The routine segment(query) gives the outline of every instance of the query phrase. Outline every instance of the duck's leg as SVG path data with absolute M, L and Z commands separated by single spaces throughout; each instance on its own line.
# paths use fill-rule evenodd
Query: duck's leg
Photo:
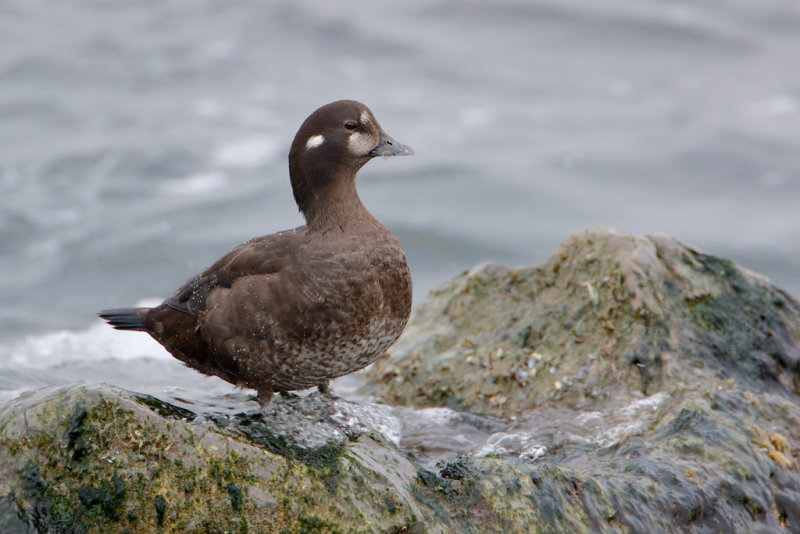
M 270 402 L 273 396 L 273 392 L 270 388 L 257 389 L 257 399 L 262 408 L 265 408 Z
M 323 394 L 330 394 L 330 385 L 328 380 L 324 382 L 317 385 L 319 392 Z

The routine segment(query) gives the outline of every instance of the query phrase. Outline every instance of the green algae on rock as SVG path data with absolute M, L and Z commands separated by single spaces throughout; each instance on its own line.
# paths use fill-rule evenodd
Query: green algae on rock
M 157 399 L 98 384 L 59 386 L 23 395 L 0 408 L 0 532 L 431 532 L 636 533 L 681 532 L 800 532 L 800 479 L 797 456 L 800 445 L 800 305 L 760 276 L 664 237 L 638 237 L 599 230 L 572 238 L 545 265 L 514 270 L 492 265 L 471 271 L 431 294 L 392 353 L 372 369 L 363 393 L 383 398 L 389 405 L 351 402 L 315 394 L 276 400 L 262 413 L 201 417 Z M 407 415 L 419 415 L 418 423 L 469 426 L 471 441 L 447 458 L 433 458 Z
M 387 403 L 420 406 L 446 406 L 475 413 L 509 417 L 539 406 L 577 406 L 601 403 L 620 390 L 652 394 L 693 375 L 701 367 L 708 366 L 708 379 L 731 379 L 759 390 L 800 392 L 799 363 L 800 309 L 796 301 L 763 278 L 724 260 L 690 249 L 669 238 L 657 236 L 635 237 L 610 231 L 596 231 L 573 237 L 544 265 L 513 270 L 492 265 L 463 274 L 431 294 L 413 318 L 403 337 L 390 351 L 391 356 L 371 368 L 366 392 L 383 398 Z
M 394 525 L 398 528 L 414 523 L 416 503 L 402 499 L 402 488 L 394 488 L 388 469 L 396 479 L 405 470 L 410 481 L 417 473 L 403 454 L 382 445 L 381 440 L 365 439 L 331 456 L 330 450 L 310 451 L 297 446 L 277 454 L 236 439 L 213 424 L 195 424 L 179 419 L 165 419 L 153 410 L 154 402 L 142 403 L 134 395 L 100 384 L 52 388 L 23 397 L 0 413 L 0 486 L 19 508 L 19 518 L 34 532 L 191 532 L 287 532 L 312 531 L 371 532 Z M 75 458 L 70 442 L 77 431 L 75 421 L 81 419 L 79 431 L 86 443 L 86 452 Z M 393 462 L 380 463 L 372 456 L 380 452 L 384 462 L 391 451 Z M 316 453 L 330 462 L 309 460 Z M 363 467 L 367 462 L 375 468 Z
M 538 504 L 529 521 L 550 525 L 558 532 L 603 531 L 659 532 L 690 528 L 709 532 L 800 531 L 800 484 L 796 459 L 800 438 L 800 304 L 761 276 L 662 236 L 637 237 L 604 230 L 571 237 L 554 257 L 542 265 L 514 270 L 491 265 L 463 274 L 430 295 L 391 354 L 372 368 L 364 392 L 396 405 L 441 406 L 503 418 L 511 422 L 505 432 L 494 434 L 478 454 L 513 454 L 568 474 L 569 481 L 540 479 L 542 484 L 578 498 L 582 504 L 570 512 L 569 501 L 528 492 Z M 503 510 L 513 498 L 492 496 L 494 510 Z
M 442 533 L 453 532 L 550 532 L 581 524 L 579 519 L 563 517 L 553 503 L 564 502 L 576 510 L 582 506 L 577 498 L 560 496 L 563 474 L 556 468 L 543 468 L 503 458 L 457 458 L 428 470 L 410 455 L 373 433 L 361 434 L 341 445 L 331 443 L 310 451 L 289 442 L 291 436 L 264 438 L 271 431 L 242 422 L 239 415 L 223 425 L 160 416 L 160 403 L 141 401 L 138 396 L 101 384 L 79 384 L 44 389 L 18 398 L 0 413 L 0 532 L 131 533 L 170 532 L 357 533 L 380 532 Z M 85 439 L 85 451 L 75 458 L 70 439 L 78 434 Z M 502 496 L 511 491 L 516 495 L 513 506 Z M 541 501 L 531 498 L 537 490 Z

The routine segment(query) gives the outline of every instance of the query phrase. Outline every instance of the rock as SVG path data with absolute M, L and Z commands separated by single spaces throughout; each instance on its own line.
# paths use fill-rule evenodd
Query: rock
M 638 237 L 608 231 L 586 233 L 572 238 L 544 265 L 512 270 L 488 267 L 462 275 L 430 295 L 391 352 L 391 356 L 371 368 L 367 391 L 393 404 L 452 407 L 459 410 L 508 417 L 546 406 L 598 407 L 630 400 L 633 394 L 646 396 L 681 385 L 692 389 L 733 383 L 751 391 L 794 397 L 798 390 L 800 319 L 797 302 L 763 278 L 726 261 L 685 247 L 673 239 L 658 236 Z
M 800 304 L 761 276 L 662 236 L 637 237 L 604 230 L 571 237 L 546 264 L 513 270 L 488 266 L 463 274 L 430 295 L 390 354 L 370 369 L 364 391 L 394 405 L 443 406 L 478 415 L 489 414 L 512 421 L 507 429 L 493 434 L 474 454 L 515 456 L 543 467 L 539 473 L 528 471 L 533 484 L 522 491 L 534 504 L 499 494 L 489 498 L 531 511 L 556 531 L 571 532 L 629 529 L 633 532 L 657 532 L 690 529 L 712 532 L 800 531 L 800 481 L 796 459 L 800 437 Z
M 54 387 L 23 395 L 0 408 L 0 532 L 678 532 L 800 532 L 800 479 L 796 455 L 800 441 L 800 305 L 762 277 L 664 237 L 637 237 L 601 230 L 572 238 L 543 266 L 515 270 L 484 264 L 430 295 L 389 357 L 372 367 L 362 394 L 382 398 L 385 404 L 354 402 L 315 393 L 276 399 L 267 411 L 204 417 L 154 398 L 91 382 Z
M 282 426 L 287 419 L 296 421 L 304 439 L 315 441 L 327 433 L 329 440 L 316 447 L 304 447 L 271 431 L 264 414 L 244 414 L 215 421 L 205 420 L 163 403 L 101 384 L 80 384 L 49 388 L 18 398 L 0 413 L 0 478 L 20 513 L 11 521 L 22 520 L 35 532 L 154 532 L 161 526 L 177 532 L 206 531 L 215 532 L 329 530 L 407 528 L 423 521 L 435 527 L 440 521 L 424 510 L 412 492 L 418 469 L 399 449 L 376 433 L 351 441 L 334 427 L 341 424 L 308 419 L 311 410 L 338 413 L 326 398 L 278 400 L 276 411 L 290 412 L 289 418 L 271 414 Z

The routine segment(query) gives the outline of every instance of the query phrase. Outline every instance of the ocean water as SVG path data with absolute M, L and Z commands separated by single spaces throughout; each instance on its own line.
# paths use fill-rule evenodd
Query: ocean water
M 74 380 L 98 380 L 193 405 L 198 410 L 235 410 L 250 404 L 247 393 L 182 367 L 146 335 L 113 331 L 95 319 L 96 310 L 163 299 L 190 276 L 245 239 L 302 224 L 290 190 L 285 158 L 296 128 L 317 106 L 344 97 L 368 103 L 388 133 L 416 149 L 416 157 L 373 161 L 358 174 L 363 202 L 404 242 L 414 278 L 416 303 L 441 282 L 484 260 L 516 266 L 543 261 L 572 233 L 602 225 L 634 233 L 666 233 L 764 274 L 796 296 L 800 288 L 800 5 L 783 1 L 710 0 L 674 2 L 620 0 L 498 1 L 415 0 L 378 6 L 372 2 L 168 0 L 121 3 L 108 0 L 4 0 L 0 12 L 0 403 L 27 389 Z M 351 392 L 357 377 L 337 383 L 338 392 Z

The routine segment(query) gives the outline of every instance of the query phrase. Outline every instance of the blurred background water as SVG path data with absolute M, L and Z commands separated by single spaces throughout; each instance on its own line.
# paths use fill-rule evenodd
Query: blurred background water
M 0 401 L 22 390 L 75 379 L 100 379 L 135 390 L 193 401 L 209 408 L 238 407 L 246 394 L 182 367 L 144 334 L 115 332 L 95 320 L 96 310 L 166 297 L 186 279 L 243 240 L 303 223 L 292 199 L 285 157 L 297 127 L 312 110 L 329 101 L 348 97 L 367 103 L 390 134 L 415 148 L 417 157 L 371 162 L 358 176 L 364 204 L 403 240 L 413 275 L 417 304 L 430 289 L 482 260 L 518 266 L 543 261 L 571 234 L 600 224 L 635 233 L 664 233 L 763 273 L 795 295 L 800 295 L 800 5 L 782 0 L 710 0 L 665 2 L 622 0 L 521 1 L 408 0 L 395 3 L 255 0 L 147 0 L 123 3 L 107 0 L 4 0 L 0 5 Z

